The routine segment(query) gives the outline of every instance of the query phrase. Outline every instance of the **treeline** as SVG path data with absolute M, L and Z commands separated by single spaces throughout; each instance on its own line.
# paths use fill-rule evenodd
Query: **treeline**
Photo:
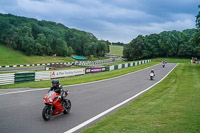
M 186 58 L 190 58 L 194 56 L 200 57 L 200 11 L 199 11 L 197 16 L 196 17 L 196 25 L 197 29 L 191 29 L 183 30 L 182 32 L 173 30 L 174 31 L 166 31 L 162 32 L 159 34 L 152 34 L 145 36 L 140 35 L 131 41 L 129 44 L 125 45 L 123 52 L 123 57 L 127 58 L 129 60 L 139 59 L 144 58 L 165 57 L 175 57 Z M 200 10 L 200 5 L 198 7 Z
M 102 40 L 98 40 L 93 34 L 86 32 L 68 28 L 62 24 L 43 20 L 39 21 L 35 19 L 23 17 L 16 16 L 9 14 L 0 14 L 0 44 L 4 45 L 13 49 L 21 51 L 27 55 L 51 55 L 56 54 L 60 56 L 70 56 L 73 54 L 85 56 L 89 56 L 91 55 L 98 56 L 102 56 L 109 52 L 109 46 L 110 42 Z
M 175 57 L 186 58 L 190 58 L 193 56 L 200 56 L 198 51 L 198 47 L 194 41 L 193 41 L 196 34 L 198 30 L 196 29 L 190 29 L 186 30 L 181 31 L 183 32 L 172 30 L 174 31 L 166 31 L 162 32 L 159 34 L 152 34 L 144 36 L 140 35 L 135 38 L 129 44 L 125 45 L 123 52 L 123 56 L 129 60 L 139 59 L 144 58 L 165 57 Z
M 126 45 L 122 42 L 112 42 L 111 45 L 123 46 Z
M 193 44 L 194 42 L 198 50 L 199 55 L 200 53 L 200 11 L 197 13 L 196 19 L 196 23 L 197 31 L 194 36 L 192 40 L 193 42 Z M 199 9 L 200 10 L 200 4 L 199 6 L 198 4 L 198 7 Z

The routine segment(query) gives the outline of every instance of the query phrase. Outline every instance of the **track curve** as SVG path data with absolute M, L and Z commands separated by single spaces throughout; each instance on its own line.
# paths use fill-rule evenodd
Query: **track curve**
M 3 133 L 11 132 L 22 133 L 27 133 L 25 132 L 33 133 L 37 132 L 44 133 L 53 133 L 57 132 L 61 133 L 67 131 L 72 128 L 97 115 L 121 102 L 142 91 L 154 84 L 164 77 L 169 71 L 173 69 L 176 65 L 175 63 L 168 63 L 165 68 L 162 68 L 161 64 L 136 72 L 115 78 L 98 82 L 90 83 L 88 84 L 76 85 L 68 87 L 64 87 L 65 90 L 69 90 L 70 93 L 68 98 L 72 101 L 72 109 L 69 115 L 62 115 L 55 116 L 49 121 L 47 122 L 43 120 L 41 115 L 43 107 L 44 107 L 43 98 L 47 91 L 47 89 L 32 89 L 35 91 L 23 91 L 26 90 L 31 90 L 29 89 L 20 89 L 21 92 L 17 93 L 9 93 L 12 92 L 18 91 L 18 89 L 4 89 L 0 90 L 0 132 Z M 155 80 L 151 81 L 149 79 L 149 73 L 151 69 L 154 69 L 156 74 Z M 85 128 L 91 125 L 92 123 L 84 127 Z

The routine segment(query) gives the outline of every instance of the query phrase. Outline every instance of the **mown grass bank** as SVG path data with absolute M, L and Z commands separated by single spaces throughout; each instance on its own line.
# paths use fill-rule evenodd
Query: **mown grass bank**
M 120 109 L 115 113 L 110 115 L 93 126 L 83 131 L 82 133 L 103 133 L 101 132 L 110 133 L 171 133 L 200 133 L 200 71 L 200 65 L 194 64 L 179 64 L 171 74 L 164 80 L 159 84 L 126 106 Z
M 8 48 L 2 45 L 0 45 L 0 65 L 23 65 L 30 64 L 41 63 L 45 63 L 62 62 L 70 62 L 75 61 L 72 58 L 68 57 L 61 57 L 57 56 L 59 57 L 47 56 L 27 56 L 22 53 Z
M 144 64 L 132 67 L 125 68 L 117 70 L 105 72 L 98 73 L 92 74 L 83 75 L 79 76 L 69 77 L 65 78 L 61 78 L 59 79 L 62 85 L 69 85 L 83 83 L 94 81 L 105 79 L 111 78 L 122 75 L 132 72 L 149 67 L 154 65 L 158 63 L 152 62 L 150 63 Z M 51 85 L 51 81 L 49 80 L 47 81 L 30 82 L 24 83 L 14 84 L 10 85 L 0 86 L 0 89 L 13 88 L 41 88 L 50 87 Z
M 0 66 L 7 65 L 18 65 L 35 64 L 48 63 L 67 62 L 71 62 L 76 61 L 70 57 L 63 57 L 59 56 L 55 57 L 51 56 L 27 56 L 20 52 L 12 49 L 10 49 L 0 44 Z M 89 61 L 101 60 L 108 59 L 108 57 L 101 57 L 97 58 L 91 57 L 92 58 L 88 58 L 88 62 Z
M 109 45 L 110 53 L 111 54 L 119 56 L 123 56 L 123 46 L 111 45 Z

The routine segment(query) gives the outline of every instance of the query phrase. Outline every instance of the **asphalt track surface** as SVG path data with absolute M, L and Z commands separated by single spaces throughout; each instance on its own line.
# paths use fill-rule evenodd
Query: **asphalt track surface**
M 128 74 L 120 77 L 93 83 L 64 87 L 65 90 L 69 90 L 70 93 L 68 97 L 72 103 L 72 108 L 70 113 L 66 115 L 62 114 L 52 117 L 50 121 L 44 121 L 42 117 L 42 110 L 44 106 L 43 97 L 46 93 L 48 89 L 47 88 L 41 89 L 21 88 L 23 89 L 0 89 L 0 133 L 12 133 L 10 132 L 18 133 L 62 133 L 67 131 L 86 121 L 91 118 L 120 103 L 142 91 L 151 86 L 160 80 L 177 65 L 174 63 L 168 63 L 165 68 L 162 68 L 161 64 L 156 65 L 143 70 Z M 151 69 L 155 70 L 156 77 L 152 82 L 149 78 L 149 73 Z M 78 132 L 81 130 L 90 126 L 95 122 L 101 119 L 106 116 L 104 116 L 74 132 Z M 109 113 L 117 111 L 115 110 Z
M 0 72 L 9 72 L 22 71 L 31 71 L 40 70 L 44 70 L 44 67 L 23 67 L 21 68 L 11 68 L 5 69 L 7 68 L 3 69 L 5 68 L 1 69 L 0 68 Z

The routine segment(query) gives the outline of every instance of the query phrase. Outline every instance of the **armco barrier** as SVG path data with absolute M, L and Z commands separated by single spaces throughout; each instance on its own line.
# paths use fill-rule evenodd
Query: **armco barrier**
M 118 69 L 121 69 L 122 68 L 122 64 L 119 64 L 118 67 Z
M 35 81 L 49 80 L 50 80 L 50 71 L 45 71 L 41 72 L 35 72 Z
M 124 68 L 135 66 L 142 64 L 151 62 L 151 60 L 142 60 L 144 61 L 133 62 L 124 64 L 114 65 L 106 67 L 106 71 L 110 71 L 119 69 Z
M 15 83 L 21 83 L 26 82 L 35 81 L 35 72 L 31 72 L 29 73 L 15 73 Z
M 33 81 L 49 80 L 53 78 L 57 78 L 64 77 L 72 76 L 85 74 L 85 68 L 82 69 L 65 70 L 61 71 L 45 71 L 41 72 L 23 73 L 14 73 L 4 74 L 0 74 L 0 85 L 4 85 L 18 83 Z M 147 63 L 151 62 L 151 60 L 144 60 L 146 61 L 135 62 L 123 64 L 109 66 L 107 67 L 101 67 L 102 69 L 101 71 L 110 71 L 122 68 L 123 67 L 128 67 L 135 66 L 140 64 Z M 96 68 L 90 68 L 90 72 L 101 72 Z M 90 73 L 88 72 L 86 72 L 86 73 Z
M 10 73 L 8 74 L 0 74 L 0 85 L 14 84 L 14 73 Z
M 57 63 L 48 63 L 34 64 L 20 65 L 8 65 L 0 66 L 0 68 L 4 68 L 15 67 L 23 67 L 38 66 L 52 65 L 55 64 L 72 64 L 72 63 L 76 65 L 86 66 L 91 65 L 102 63 L 110 62 L 113 60 L 111 59 L 105 59 L 103 60 L 89 61 L 81 61 L 67 62 L 63 62 L 59 63 L 61 62 Z
M 114 65 L 114 70 L 117 70 L 118 69 L 118 65 Z

